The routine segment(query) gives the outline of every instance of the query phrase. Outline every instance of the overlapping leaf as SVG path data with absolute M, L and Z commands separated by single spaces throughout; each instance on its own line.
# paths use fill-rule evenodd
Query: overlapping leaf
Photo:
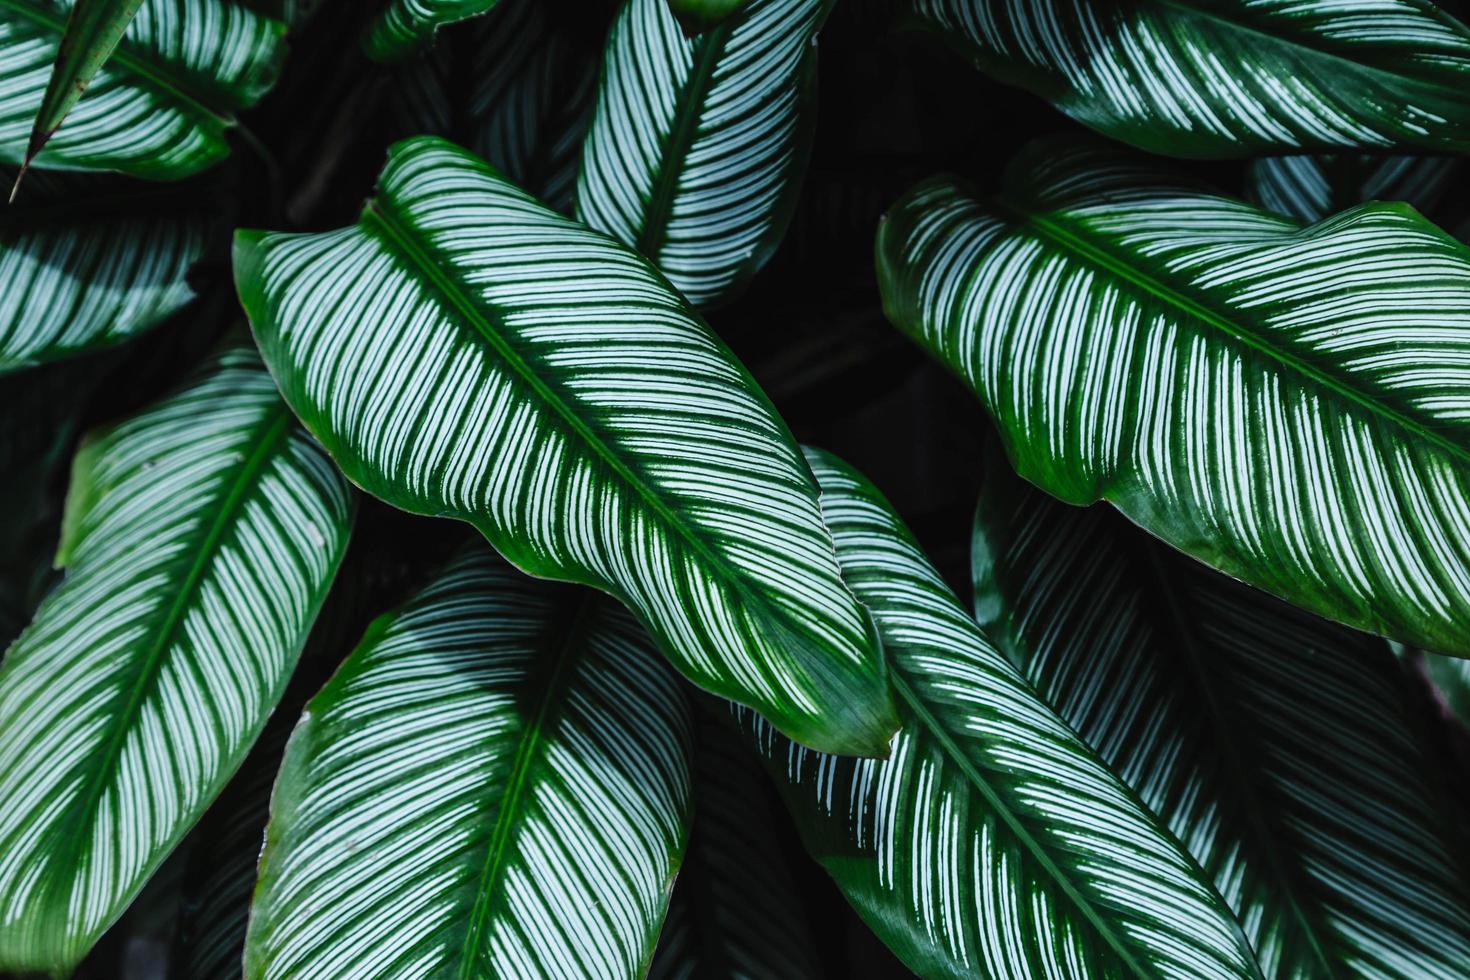
M 716 692 L 755 706 L 793 737 L 835 751 L 882 754 L 894 726 L 879 653 L 866 614 L 843 586 L 816 503 L 816 488 L 787 430 L 744 369 L 646 262 L 605 237 L 550 211 L 469 154 L 442 140 L 425 138 L 396 145 L 373 200 L 356 226 L 316 235 L 242 233 L 236 240 L 236 278 L 262 349 L 288 400 L 355 482 L 398 507 L 470 521 L 519 567 L 537 575 L 592 584 L 630 604 L 680 670 Z
M 781 780 L 806 842 L 873 930 L 917 972 L 926 977 L 1256 977 L 1252 955 L 1225 905 L 1198 866 L 1026 683 L 965 613 L 881 495 L 855 471 L 828 455 L 810 455 L 823 491 L 822 506 L 847 581 L 873 610 L 886 646 L 904 720 L 889 760 L 852 760 L 823 755 L 779 739 L 764 723 L 745 715 Z
M 1186 157 L 1231 157 L 1306 149 L 1411 147 L 1459 151 L 1470 148 L 1470 104 L 1463 96 L 1470 73 L 1470 30 L 1432 0 L 1137 0 L 1101 4 L 1086 0 L 915 0 L 918 13 L 946 33 L 987 72 L 1044 96 L 1072 117 L 1108 135 L 1157 153 Z
M 1303 222 L 1314 222 L 1351 207 L 1371 200 L 1401 201 L 1412 205 L 1422 213 L 1430 214 L 1465 175 L 1462 160 L 1446 156 L 1397 156 L 1377 157 L 1343 154 L 1327 156 L 1302 155 L 1264 158 L 1252 161 L 1249 168 L 1250 197 L 1266 209 Z
M 748 0 L 665 0 L 687 34 L 692 35 L 710 29 L 739 10 Z
M 194 296 L 185 274 L 204 250 L 210 225 L 199 198 L 180 193 L 141 191 L 121 186 L 121 180 L 32 172 L 16 201 L 0 213 L 0 374 L 120 342 L 159 323 Z
M 1106 508 L 1066 508 L 1000 469 L 987 474 L 974 539 L 976 607 L 982 627 L 998 640 L 1044 697 L 1189 847 L 1236 911 L 1268 977 L 1374 976 L 1454 980 L 1470 962 L 1470 907 L 1451 832 L 1398 666 L 1386 642 L 1326 622 L 1207 569 L 1155 543 Z
M 953 179 L 935 178 L 914 189 L 890 212 L 878 240 L 880 278 L 889 318 L 953 368 L 981 395 L 1022 475 L 1070 503 L 1107 499 L 1154 534 L 1210 564 L 1327 617 L 1444 652 L 1470 655 L 1470 349 L 1470 252 L 1402 205 L 1364 205 L 1308 229 L 1159 174 L 1143 163 L 1091 144 L 1043 143 L 1016 160 L 1000 197 L 983 201 Z
M 694 780 L 695 824 L 650 971 L 649 980 L 692 980 L 704 977 L 746 978 L 750 980 L 813 980 L 823 975 L 814 956 L 815 946 L 800 897 L 775 834 L 773 810 L 779 807 L 754 755 L 721 720 L 700 718 Z
M 0 969 L 65 970 L 76 963 L 198 816 L 239 763 L 283 688 L 344 548 L 352 508 L 348 490 L 326 457 L 293 420 L 255 356 L 236 351 L 223 354 L 216 369 L 186 389 L 86 445 L 76 461 L 59 562 L 69 570 L 10 651 L 0 672 L 0 895 Z
M 180 179 L 216 163 L 230 153 L 226 135 L 236 111 L 253 104 L 271 85 L 284 50 L 282 23 L 258 13 L 245 0 L 145 0 L 115 49 L 58 131 L 35 160 L 36 166 L 69 169 L 114 170 L 149 179 Z M 3 0 L 0 4 L 0 163 L 22 163 L 70 6 L 62 0 Z
M 546 583 L 520 575 L 481 545 L 466 553 L 402 610 L 379 620 L 336 676 L 312 702 L 291 740 L 276 789 L 247 944 L 246 975 L 252 978 L 436 975 L 636 977 L 646 971 L 687 831 L 690 751 L 688 708 L 678 681 L 631 618 L 608 599 L 584 588 Z
M 629 0 L 615 23 L 608 42 L 596 111 L 585 141 L 577 198 L 578 217 L 645 254 L 697 306 L 710 306 L 726 299 L 766 262 L 790 220 L 809 154 L 815 107 L 816 36 L 831 0 L 754 0 L 707 33 L 687 38 L 664 0 Z
M 376 60 L 390 62 L 410 57 L 430 43 L 441 26 L 485 14 L 495 6 L 498 0 L 387 0 L 387 6 L 373 21 L 363 45 L 368 55 Z

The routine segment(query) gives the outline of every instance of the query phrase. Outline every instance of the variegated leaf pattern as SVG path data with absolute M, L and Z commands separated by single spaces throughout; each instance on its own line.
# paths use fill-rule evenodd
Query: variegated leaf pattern
M 162 193 L 121 188 L 121 179 L 36 172 L 28 176 L 17 201 L 0 212 L 0 344 L 0 374 L 119 343 L 159 323 L 194 296 L 185 274 L 204 251 L 211 224 L 199 198 L 171 192 Z M 0 168 L 0 183 L 8 173 Z
M 629 0 L 615 22 L 608 42 L 596 108 L 584 144 L 577 198 L 577 216 L 648 256 L 695 306 L 708 307 L 730 298 L 770 257 L 789 223 L 809 156 L 815 107 L 816 35 L 832 0 L 755 0 L 705 34 L 687 38 L 664 0 Z
M 1000 642 L 1034 686 L 1173 831 L 1208 871 L 1237 914 L 1268 978 L 1355 977 L 1455 980 L 1470 966 L 1470 911 L 1458 851 L 1399 666 L 1385 641 L 1320 620 L 1160 546 L 1108 508 L 1067 508 L 999 468 L 987 475 L 974 537 L 975 602 L 980 626 Z
M 1470 102 L 1463 97 L 1470 70 L 1470 30 L 1433 0 L 1142 0 L 1101 4 L 1085 0 L 914 0 L 919 14 L 946 34 L 987 73 L 1042 95 L 1071 117 L 1107 135 L 1159 154 L 1200 158 L 1236 157 L 1310 149 L 1412 147 L 1446 152 L 1470 149 Z
M 255 355 L 232 349 L 209 372 L 179 393 L 97 437 L 78 453 L 58 561 L 68 570 L 9 653 L 0 672 L 0 958 L 0 969 L 65 971 L 76 963 L 201 813 L 242 759 L 284 686 L 342 554 L 352 513 L 350 492 L 320 448 L 294 422 Z
M 1308 228 L 1157 173 L 1148 164 L 1089 142 L 1043 142 L 1016 159 L 1000 196 L 983 201 L 950 177 L 924 181 L 891 210 L 878 236 L 879 272 L 888 317 L 968 381 L 996 420 L 1009 453 L 1023 476 L 1070 503 L 1108 500 L 1152 533 L 1217 568 L 1327 617 L 1446 653 L 1470 654 L 1470 427 L 1470 251 L 1402 205 L 1367 204 Z
M 226 137 L 237 111 L 254 104 L 272 84 L 284 51 L 284 24 L 257 12 L 247 0 L 145 0 L 128 26 L 121 41 L 67 117 L 67 121 L 35 159 L 35 166 L 63 169 L 113 170 L 148 179 L 176 180 L 223 160 L 230 150 Z M 0 163 L 22 163 L 71 4 L 63 0 L 0 0 Z
M 236 240 L 236 278 L 262 350 L 287 399 L 354 482 L 404 510 L 470 521 L 517 566 L 538 576 L 582 582 L 611 592 L 631 607 L 680 669 L 702 686 L 757 708 L 794 738 L 834 751 L 881 755 L 896 725 L 870 618 L 844 587 L 817 507 L 815 484 L 786 428 L 746 371 L 648 263 L 615 242 L 547 209 L 473 156 L 439 138 L 420 138 L 395 145 L 374 197 L 356 226 L 321 234 L 240 233 Z
M 648 965 L 685 839 L 689 808 L 690 720 L 680 683 L 626 612 L 591 590 L 529 579 L 477 544 L 399 611 L 377 621 L 341 670 L 311 703 L 292 737 L 277 785 L 247 943 L 246 976 L 253 978 L 448 976 L 617 978 L 642 976 Z
M 1149 977 L 1202 978 L 1258 976 L 1250 951 L 1227 907 L 1201 869 L 1031 688 L 970 619 L 888 504 L 866 479 L 830 455 L 812 452 L 810 457 L 822 489 L 821 503 L 846 579 L 874 614 L 884 641 L 904 721 L 888 760 L 838 758 L 789 743 L 746 711 L 743 718 L 777 774 L 810 851 L 829 871 L 865 921 L 913 969 L 924 977 Z
M 1435 207 L 1466 176 L 1461 159 L 1445 156 L 1396 156 L 1378 157 L 1350 154 L 1267 157 L 1250 162 L 1248 182 L 1250 197 L 1265 209 L 1306 223 L 1315 222 L 1355 205 L 1374 200 L 1406 202 L 1424 214 L 1433 214 Z
M 441 26 L 485 14 L 497 4 L 498 0 L 387 0 L 386 8 L 372 21 L 363 45 L 369 57 L 381 61 L 390 62 L 402 60 L 415 54 L 432 41 Z
M 726 723 L 707 712 L 700 717 L 694 777 L 695 824 L 649 975 L 650 980 L 695 980 L 700 977 L 754 980 L 814 980 L 824 975 L 812 951 L 816 948 L 802 901 L 775 834 L 774 812 L 779 806 L 755 757 Z M 724 709 L 724 704 L 711 700 L 711 711 Z

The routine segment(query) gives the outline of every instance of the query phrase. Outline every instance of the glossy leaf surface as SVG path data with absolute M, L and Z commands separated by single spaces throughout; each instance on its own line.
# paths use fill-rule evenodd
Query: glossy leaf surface
M 885 499 L 860 475 L 833 457 L 813 453 L 825 519 L 833 532 L 845 578 L 874 612 L 886 647 L 904 721 L 889 760 L 855 760 L 823 755 L 779 739 L 763 722 L 744 715 L 778 775 L 810 852 L 823 864 L 870 927 L 914 970 L 924 977 L 1256 977 L 1252 956 L 1227 907 L 1198 866 L 992 646 L 922 554 Z
M 577 198 L 577 216 L 650 258 L 695 306 L 712 306 L 728 298 L 766 262 L 788 225 L 809 156 L 815 109 L 816 36 L 831 0 L 755 0 L 705 34 L 687 38 L 664 0 L 628 0 L 609 36 L 596 110 L 585 141 Z
M 682 671 L 702 686 L 756 707 L 792 736 L 836 751 L 881 754 L 895 726 L 871 621 L 843 585 L 818 511 L 815 484 L 786 428 L 742 366 L 649 265 L 621 245 L 547 209 L 479 160 L 443 140 L 418 138 L 395 146 L 375 197 L 356 226 L 318 235 L 241 233 L 236 244 L 236 280 L 263 352 L 287 399 L 355 483 L 407 511 L 469 520 L 520 568 L 537 575 L 589 584 L 613 593 L 631 607 Z
M 255 356 L 236 350 L 222 355 L 215 369 L 187 388 L 85 445 L 75 464 L 59 561 L 68 571 L 9 652 L 0 673 L 0 910 L 0 967 L 15 970 L 68 970 L 121 910 L 234 772 L 281 693 L 343 552 L 351 516 L 350 492 L 325 455 L 294 422 Z
M 1000 5 L 989 0 L 916 0 L 917 13 L 942 30 L 987 73 L 1042 95 L 1071 117 L 1105 134 L 1159 154 L 1197 158 L 1236 157 L 1310 149 L 1411 147 L 1460 152 L 1470 147 L 1470 104 L 1463 95 L 1470 75 L 1470 30 L 1432 0 L 1270 0 L 1134 0 L 1100 4 L 1084 0 L 1020 0 Z
M 432 41 L 441 26 L 485 14 L 495 6 L 498 0 L 387 0 L 386 9 L 375 18 L 364 41 L 364 47 L 369 57 L 379 61 L 391 62 L 411 57 Z
M 230 150 L 226 137 L 236 112 L 255 103 L 271 85 L 284 52 L 284 26 L 241 0 L 144 0 L 119 43 L 67 117 L 67 121 L 35 159 L 35 166 L 63 169 L 114 170 L 149 179 L 175 181 L 223 160 Z M 70 5 L 52 0 L 0 0 L 0 163 L 21 164 L 60 43 Z
M 1155 172 L 1150 165 L 1089 143 L 1042 143 L 1015 161 L 1002 194 L 986 201 L 949 177 L 925 181 L 892 209 L 878 237 L 879 271 L 888 317 L 966 379 L 995 419 L 1020 474 L 1069 503 L 1106 499 L 1162 539 L 1220 569 L 1332 619 L 1445 652 L 1470 655 L 1470 378 L 1470 252 L 1403 205 L 1364 205 L 1308 229 Z
M 1227 578 L 1158 544 L 1107 508 L 1067 508 L 1002 470 L 987 473 L 973 542 L 977 617 L 1041 693 L 1191 850 L 1233 906 L 1268 977 L 1373 976 L 1453 980 L 1470 961 L 1470 912 L 1455 839 L 1404 677 L 1385 641 L 1326 622 Z
M 277 785 L 247 943 L 246 974 L 250 978 L 374 976 L 637 977 L 647 968 L 684 842 L 688 818 L 690 746 L 688 709 L 677 679 L 630 617 L 607 598 L 585 589 L 529 579 L 477 544 L 402 609 L 378 620 L 336 676 L 311 703 L 292 737 Z

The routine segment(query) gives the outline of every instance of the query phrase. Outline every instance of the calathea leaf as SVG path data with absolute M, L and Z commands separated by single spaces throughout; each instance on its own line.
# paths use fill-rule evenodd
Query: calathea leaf
M 25 162 L 30 162 L 60 125 L 117 45 L 128 24 L 141 6 L 142 0 L 74 0 L 26 151 Z
M 689 711 L 678 681 L 631 618 L 606 598 L 584 588 L 541 582 L 521 575 L 478 545 L 399 611 L 379 619 L 340 671 L 310 704 L 290 743 L 277 785 L 247 942 L 246 975 L 252 978 L 323 976 L 641 976 L 649 961 L 687 832 L 690 752 Z
M 1265 209 L 1304 222 L 1314 222 L 1361 203 L 1377 200 L 1404 202 L 1431 216 L 1436 206 L 1464 175 L 1462 160 L 1446 156 L 1396 156 L 1378 157 L 1350 154 L 1324 155 L 1301 155 L 1262 158 L 1251 162 L 1248 175 L 1249 196 Z
M 687 34 L 692 35 L 708 30 L 736 12 L 745 4 L 748 0 L 667 0 L 668 6 Z
M 1154 542 L 1108 508 L 1069 508 L 1025 485 L 1002 467 L 988 468 L 973 541 L 976 607 L 981 626 L 1002 645 L 1037 689 L 1189 848 L 1234 908 L 1268 977 L 1457 978 L 1470 962 L 1470 908 L 1454 842 L 1402 673 L 1385 641 L 1326 622 L 1221 575 Z
M 1100 4 L 1084 0 L 1017 0 L 1000 6 L 988 0 L 915 0 L 919 15 L 944 32 L 986 72 L 1044 96 L 1068 115 L 1101 132 L 1153 152 L 1182 157 L 1217 158 L 1306 149 L 1411 147 L 1458 152 L 1470 147 L 1470 106 L 1463 94 L 1470 71 L 1470 30 L 1431 0 L 1356 0 L 1346 4 L 1315 0 L 1141 0 Z
M 394 62 L 413 56 L 432 40 L 441 26 L 485 14 L 495 6 L 498 0 L 387 0 L 386 8 L 374 19 L 364 40 L 364 48 L 369 57 L 379 61 Z
M 755 757 L 728 726 L 705 711 L 699 720 L 694 782 L 695 823 L 649 975 L 650 980 L 690 980 L 700 977 L 750 978 L 754 980 L 804 980 L 824 975 L 813 957 L 814 943 L 802 904 L 774 831 L 773 810 L 779 806 Z M 725 704 L 711 699 L 711 710 L 724 710 Z
M 1018 674 L 966 614 L 882 496 L 861 475 L 829 455 L 810 454 L 822 491 L 821 503 L 847 582 L 873 611 L 885 644 L 904 722 L 888 760 L 842 759 L 785 742 L 748 712 L 743 715 L 778 777 L 810 852 L 825 866 L 865 921 L 913 970 L 926 977 L 1258 977 L 1249 948 L 1225 905 L 1201 869 Z
M 711 306 L 728 298 L 766 262 L 788 225 L 809 157 L 815 110 L 816 34 L 830 7 L 830 0 L 754 0 L 717 27 L 691 40 L 684 35 L 665 0 L 629 0 L 614 24 L 607 47 L 597 105 L 584 144 L 577 198 L 577 216 L 645 254 L 697 306 Z
M 139 187 L 116 178 L 36 172 L 28 177 L 17 201 L 0 212 L 0 374 L 121 342 L 159 323 L 194 296 L 185 274 L 204 251 L 211 223 L 199 196 L 190 192 Z
M 230 153 L 226 137 L 236 111 L 252 105 L 272 84 L 283 50 L 284 24 L 256 12 L 245 0 L 144 0 L 109 58 L 67 117 L 67 123 L 35 158 L 36 166 L 66 169 L 115 170 L 147 179 L 178 180 L 216 163 Z M 24 159 L 50 67 L 55 60 L 70 4 L 62 0 L 3 0 L 0 4 L 0 162 L 18 164 Z
M 1444 652 L 1470 655 L 1470 461 L 1464 407 L 1470 394 L 1470 252 L 1402 205 L 1365 205 L 1308 229 L 1155 172 L 1148 165 L 1089 143 L 1048 142 L 1018 157 L 998 198 L 982 201 L 952 178 L 921 183 L 891 210 L 878 236 L 879 277 L 889 318 L 963 376 L 995 417 L 1008 452 L 1023 476 L 1071 504 L 1107 499 L 1152 533 L 1209 564 L 1327 617 Z
M 9 652 L 0 673 L 0 898 L 0 969 L 64 971 L 76 963 L 188 829 L 238 765 L 279 696 L 342 554 L 351 516 L 351 495 L 325 455 L 293 421 L 254 355 L 232 350 L 192 386 L 87 443 L 76 458 L 58 562 L 68 571 Z
M 836 751 L 881 754 L 895 725 L 871 620 L 843 586 L 817 506 L 815 485 L 783 423 L 742 366 L 649 265 L 622 246 L 544 207 L 476 158 L 443 140 L 424 137 L 395 145 L 374 197 L 356 226 L 315 236 L 241 232 L 236 241 L 236 280 L 262 350 L 287 399 L 355 483 L 404 510 L 468 520 L 518 566 L 534 575 L 591 584 L 628 603 L 680 669 L 702 686 L 757 708 L 795 738 Z

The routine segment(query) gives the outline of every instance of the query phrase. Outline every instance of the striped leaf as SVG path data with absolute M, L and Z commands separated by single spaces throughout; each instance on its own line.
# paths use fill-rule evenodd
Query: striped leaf
M 384 62 L 395 62 L 413 56 L 430 43 L 441 26 L 479 16 L 491 10 L 499 0 L 387 0 L 386 8 L 373 19 L 364 42 L 364 49 L 370 58 Z
M 1088 143 L 1042 143 L 1015 160 L 1001 195 L 984 202 L 952 178 L 931 179 L 911 191 L 889 214 L 878 239 L 880 281 L 889 318 L 958 372 L 985 402 L 1021 475 L 1070 503 L 1107 499 L 1158 537 L 1226 572 L 1330 618 L 1447 653 L 1470 655 L 1470 456 L 1465 421 L 1470 400 L 1470 252 L 1402 205 L 1364 205 L 1308 229 L 1154 172 L 1148 165 Z
M 246 947 L 246 976 L 254 978 L 445 977 L 640 977 L 649 961 L 687 833 L 690 751 L 688 708 L 678 682 L 631 618 L 596 592 L 524 578 L 481 545 L 468 551 L 402 609 L 377 621 L 341 670 L 311 703 L 292 737 L 277 784 Z
M 1162 547 L 1109 510 L 1066 508 L 1000 469 L 986 478 L 973 542 L 977 616 L 1038 690 L 1191 850 L 1235 909 L 1268 978 L 1379 977 L 1456 980 L 1470 964 L 1470 906 L 1456 850 L 1400 669 L 1384 641 L 1322 621 Z
M 781 783 L 807 844 L 870 926 L 913 969 L 924 977 L 1257 977 L 1244 937 L 1202 870 L 1023 680 L 965 613 L 887 502 L 864 478 L 832 456 L 811 456 L 823 493 L 821 503 L 847 581 L 873 611 L 884 639 L 904 721 L 888 761 L 829 757 L 778 739 L 765 723 L 743 713 Z
M 1082 0 L 914 0 L 919 14 L 951 39 L 986 72 L 1045 97 L 1071 117 L 1107 135 L 1159 154 L 1198 158 L 1236 157 L 1307 149 L 1412 147 L 1446 151 L 1470 149 L 1470 103 L 1463 94 L 1470 79 L 1470 30 L 1431 0 L 1135 0 L 1121 4 Z
M 614 24 L 608 43 L 595 113 L 585 141 L 577 197 L 578 217 L 648 256 L 695 306 L 710 307 L 730 298 L 770 257 L 790 221 L 810 152 L 815 115 L 816 35 L 832 0 L 755 0 L 708 32 L 692 39 L 685 36 L 665 0 L 628 0 Z
M 141 6 L 142 0 L 74 0 L 28 144 L 25 161 L 30 162 L 59 127 L 118 44 L 128 24 Z
M 395 145 L 374 197 L 355 226 L 321 235 L 242 233 L 236 239 L 236 278 L 261 348 L 288 401 L 352 480 L 371 493 L 412 512 L 467 520 L 523 571 L 605 589 L 629 604 L 681 671 L 716 693 L 754 706 L 792 737 L 831 751 L 882 754 L 895 725 L 871 620 L 844 587 L 816 503 L 816 487 L 787 429 L 742 366 L 648 264 L 615 242 L 547 209 L 476 158 L 440 139 L 422 138 Z
M 1306 223 L 1318 221 L 1340 211 L 1370 200 L 1402 201 L 1429 215 L 1465 175 L 1461 159 L 1444 156 L 1398 156 L 1376 157 L 1347 154 L 1323 156 L 1287 156 L 1258 159 L 1249 163 L 1248 180 L 1250 197 L 1265 209 Z
M 93 439 L 77 456 L 58 561 L 68 572 L 11 649 L 0 672 L 0 874 L 0 970 L 65 970 L 76 963 L 193 823 L 239 764 L 281 692 L 342 554 L 351 517 L 351 497 L 327 458 L 292 419 L 254 355 L 232 350 L 211 371 L 178 394 Z
M 748 0 L 667 0 L 670 9 L 686 33 L 691 36 L 713 28 L 725 19 L 739 10 Z
M 198 198 L 178 193 L 142 191 L 111 178 L 81 177 L 40 172 L 29 175 L 17 202 L 0 212 L 0 374 L 121 342 L 156 325 L 194 296 L 185 274 L 204 251 L 211 223 Z
M 35 158 L 36 166 L 66 169 L 113 170 L 148 179 L 176 180 L 211 166 L 230 153 L 226 137 L 236 111 L 254 104 L 272 84 L 283 52 L 284 24 L 256 12 L 246 0 L 145 0 L 118 45 L 67 118 L 67 123 Z M 65 0 L 0 0 L 0 163 L 21 164 L 71 5 Z
M 650 971 L 649 980 L 742 980 L 812 980 L 824 976 L 813 956 L 814 944 L 801 899 L 775 835 L 772 790 L 752 753 L 723 722 L 707 715 L 700 718 L 694 778 L 695 824 Z

